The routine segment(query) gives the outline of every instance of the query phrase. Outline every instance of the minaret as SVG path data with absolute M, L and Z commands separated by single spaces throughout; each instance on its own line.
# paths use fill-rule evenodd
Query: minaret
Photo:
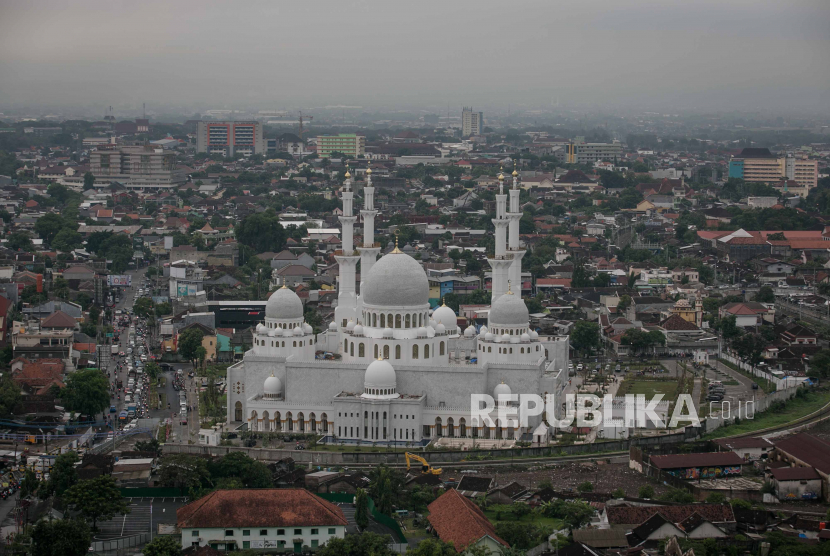
M 356 314 L 356 267 L 359 257 L 354 249 L 354 241 L 353 237 L 354 227 L 357 217 L 353 215 L 353 193 L 351 189 L 351 175 L 347 166 L 345 179 L 341 193 L 343 215 L 339 218 L 342 228 L 342 235 L 341 240 L 342 250 L 334 256 L 339 265 L 339 285 L 338 302 L 335 312 L 335 321 L 340 328 L 344 327 L 349 320 L 355 320 Z
M 507 230 L 509 223 L 506 217 L 507 197 L 504 193 L 504 177 L 501 171 L 498 177 L 499 183 L 499 193 L 496 197 L 496 217 L 492 221 L 495 227 L 495 256 L 487 259 L 491 267 L 492 282 L 491 303 L 493 303 L 508 290 L 508 271 L 513 260 L 507 255 Z
M 520 192 L 518 188 L 518 173 L 515 167 L 512 173 L 513 181 L 513 186 L 509 193 L 510 202 L 509 211 L 507 215 L 509 222 L 509 240 L 508 249 L 511 256 L 512 260 L 509 272 L 509 279 L 511 283 L 517 287 L 520 295 L 522 290 L 521 270 L 522 266 L 522 259 L 525 254 L 525 250 L 520 248 L 520 220 L 523 215 L 519 208 L 519 202 Z
M 370 167 L 366 172 L 366 184 L 363 189 L 364 201 L 364 209 L 360 211 L 363 222 L 363 245 L 359 248 L 361 265 L 361 297 L 363 294 L 363 288 L 364 278 L 368 273 L 377 260 L 380 249 L 379 245 L 375 243 L 374 234 L 374 227 L 375 217 L 378 212 L 374 206 L 374 188 L 371 181 L 372 171 Z

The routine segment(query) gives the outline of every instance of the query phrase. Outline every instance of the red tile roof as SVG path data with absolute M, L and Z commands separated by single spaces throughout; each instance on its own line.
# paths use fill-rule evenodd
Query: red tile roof
M 785 467 L 781 468 L 775 468 L 770 471 L 775 479 L 780 481 L 799 480 L 811 480 L 820 479 L 820 476 L 813 467 Z
M 700 329 L 696 324 L 690 322 L 675 314 L 666 319 L 659 324 L 666 330 L 673 330 L 680 331 L 684 330 L 689 331 L 695 331 Z
M 429 514 L 428 519 L 441 540 L 448 543 L 452 542 L 459 553 L 463 552 L 465 548 L 488 536 L 505 547 L 509 547 L 509 544 L 496 535 L 494 527 L 476 504 L 466 498 L 454 489 L 450 489 L 428 506 Z
M 62 311 L 58 310 L 47 317 L 42 321 L 41 326 L 43 328 L 69 328 L 74 329 L 77 323 L 73 317 Z
M 244 490 L 218 490 L 177 510 L 177 523 L 180 528 L 220 528 L 318 526 L 347 525 L 347 520 L 339 507 L 318 497 L 305 489 L 248 489 Z
M 658 512 L 672 523 L 681 523 L 696 512 L 709 521 L 715 523 L 734 522 L 735 518 L 731 506 L 727 504 L 695 504 L 691 505 L 669 506 L 606 506 L 606 512 L 609 523 L 613 525 L 620 524 L 642 524 Z
M 653 465 L 661 469 L 672 469 L 717 466 L 739 466 L 743 464 L 744 460 L 734 452 L 711 452 L 707 453 L 697 453 L 679 454 L 659 455 L 651 456 L 650 460 Z
M 814 467 L 823 473 L 830 474 L 830 442 L 813 435 L 806 433 L 801 433 L 775 443 L 776 448 L 805 463 Z

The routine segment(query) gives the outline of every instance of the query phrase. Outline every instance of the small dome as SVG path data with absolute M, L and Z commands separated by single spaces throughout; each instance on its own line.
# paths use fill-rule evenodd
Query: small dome
M 471 337 L 475 336 L 476 331 L 474 326 L 470 324 L 464 331 L 464 335 L 467 337 Z
M 304 335 L 303 331 L 301 327 L 298 326 L 293 329 L 293 335 L 296 336 L 302 336 Z
M 432 317 L 436 322 L 442 324 L 447 328 L 451 329 L 455 327 L 457 322 L 457 316 L 451 308 L 445 305 L 443 305 L 433 311 Z
M 488 332 L 484 334 L 485 341 L 493 341 L 494 337 L 494 336 L 492 333 Z
M 360 324 L 358 324 L 354 326 L 353 330 L 354 334 L 359 335 L 363 335 L 364 331 L 364 327 Z
M 387 360 L 380 359 L 372 362 L 367 368 L 364 377 L 364 388 L 391 389 L 396 389 L 396 374 L 394 368 Z
M 353 331 L 355 327 L 356 326 L 354 321 L 353 320 L 349 320 L 347 324 L 346 329 L 350 331 Z
M 538 340 L 539 336 L 538 331 L 537 333 L 534 329 L 530 332 L 530 336 L 531 340 Z
M 524 302 L 521 297 L 510 292 L 499 297 L 492 306 L 489 315 L 489 324 L 516 326 L 515 325 L 527 326 L 529 321 L 529 312 Z
M 366 173 L 366 174 L 371 175 L 372 173 L 372 172 L 371 168 L 367 168 Z
M 479 334 L 487 334 L 489 330 L 489 328 L 485 325 L 483 325 L 479 330 Z
M 498 400 L 500 396 L 509 396 L 512 392 L 509 386 L 502 382 L 495 387 L 493 395 L 494 399 Z
M 276 377 L 273 374 L 265 380 L 264 385 L 264 394 L 272 396 L 278 395 L 282 393 L 282 385 L 280 379 Z
M 528 333 L 523 333 L 521 336 L 521 341 L 524 342 L 528 342 L 530 341 L 530 337 Z
M 433 327 L 434 328 L 437 324 L 437 322 L 432 318 L 430 318 L 428 322 L 428 325 Z
M 302 326 L 304 333 L 309 334 L 313 333 L 313 328 L 310 324 L 306 323 L 303 323 L 303 326 Z
M 422 326 L 417 329 L 416 334 L 419 337 L 426 337 L 427 335 L 427 329 Z
M 434 336 L 436 332 L 435 328 L 431 325 L 426 327 L 428 337 L 434 337 Z
M 493 337 L 493 341 L 499 343 L 503 341 L 503 337 L 499 335 L 495 335 L 495 334 L 491 337 Z
M 520 341 L 520 337 L 518 336 L 514 335 L 510 337 L 510 343 L 515 344 L 519 343 Z
M 266 327 L 262 324 L 258 324 L 256 327 L 256 333 L 259 334 L 264 334 L 265 332 Z
M 389 338 L 393 337 L 393 332 L 392 328 L 388 327 L 387 327 L 385 328 L 384 328 L 382 333 L 384 338 Z
M 437 334 L 444 334 L 446 331 L 446 329 L 443 323 L 440 323 L 436 326 L 435 330 Z
M 511 336 L 508 334 L 506 333 L 501 336 L 502 342 L 509 343 L 511 340 Z
M 336 331 L 337 329 L 337 324 L 333 321 L 328 325 L 328 329 L 331 331 Z
M 284 286 L 275 291 L 269 298 L 266 304 L 266 317 L 276 319 L 294 319 L 303 317 L 303 307 L 300 299 L 295 292 Z

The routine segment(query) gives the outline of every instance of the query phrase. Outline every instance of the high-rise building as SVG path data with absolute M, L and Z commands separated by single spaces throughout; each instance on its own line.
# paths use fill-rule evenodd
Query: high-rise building
M 483 118 L 483 112 L 475 112 L 470 108 L 464 107 L 462 111 L 462 137 L 467 137 L 481 135 L 483 128 L 484 121 Z
M 186 173 L 176 167 L 176 154 L 166 151 L 162 147 L 154 145 L 130 146 L 117 147 L 112 148 L 101 148 L 90 152 L 90 170 L 96 179 L 96 184 L 118 182 L 128 188 L 147 189 L 169 189 L 186 182 Z
M 355 158 L 365 155 L 365 137 L 360 135 L 352 134 L 341 134 L 337 135 L 317 136 L 317 150 L 318 156 L 325 158 L 329 158 L 333 152 L 338 152 L 350 157 Z
M 818 176 L 818 161 L 809 159 L 803 155 L 778 156 L 773 154 L 766 148 L 744 148 L 741 153 L 730 160 L 729 169 L 729 177 L 742 179 L 748 182 L 763 183 L 774 185 L 784 181 L 794 181 L 799 185 L 805 196 L 809 189 L 817 186 Z
M 228 157 L 238 154 L 248 155 L 265 153 L 265 144 L 263 138 L 262 123 L 255 121 L 199 121 L 197 128 L 197 152 L 222 155 Z

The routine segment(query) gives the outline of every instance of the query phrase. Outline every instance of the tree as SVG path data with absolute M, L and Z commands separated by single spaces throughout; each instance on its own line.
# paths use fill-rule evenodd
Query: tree
M 628 308 L 631 304 L 632 300 L 628 294 L 621 296 L 617 306 L 618 313 L 624 313 Z
M 644 485 L 639 488 L 638 493 L 638 497 L 642 499 L 650 499 L 654 498 L 655 492 L 653 487 L 649 485 Z
M 625 492 L 622 488 L 618 488 L 613 491 L 612 492 L 612 497 L 617 498 L 621 498 L 625 497 Z
M 826 349 L 822 349 L 816 353 L 809 359 L 807 375 L 813 378 L 830 378 L 830 350 Z
M 185 329 L 179 336 L 178 343 L 178 351 L 181 356 L 195 365 L 198 359 L 198 349 L 202 347 L 202 343 L 204 335 L 202 330 L 196 327 Z
M 355 499 L 355 522 L 361 529 L 365 529 L 369 525 L 369 520 L 368 497 L 367 492 L 363 489 L 359 488 L 356 492 Z
M 180 556 L 182 552 L 181 540 L 174 536 L 160 535 L 155 537 L 152 541 L 143 547 L 142 552 L 145 556 Z
M 552 528 L 544 527 L 532 522 L 506 521 L 501 521 L 496 524 L 496 533 L 500 537 L 512 547 L 526 550 L 537 546 L 546 539 L 549 534 L 552 533 Z
M 24 231 L 18 231 L 11 234 L 8 238 L 7 244 L 10 249 L 15 250 L 31 251 L 33 247 L 30 234 Z
M 78 477 L 75 465 L 79 460 L 77 453 L 73 451 L 69 451 L 56 457 L 55 461 L 53 465 L 47 485 L 47 491 L 52 494 L 58 497 L 62 496 L 68 489 L 78 482 Z
M 269 488 L 273 487 L 271 472 L 265 464 L 257 461 L 240 452 L 232 452 L 211 463 L 207 468 L 211 476 L 217 479 L 226 478 L 239 478 L 245 488 Z
M 595 512 L 594 508 L 585 502 L 579 501 L 575 501 L 571 502 L 559 499 L 555 499 L 542 505 L 541 510 L 546 517 L 551 517 L 563 520 L 572 528 L 579 528 L 586 523 L 590 521 Z
M 774 292 L 772 286 L 766 285 L 760 288 L 759 292 L 755 295 L 754 301 L 761 303 L 775 303 L 775 297 Z
M 63 228 L 54 237 L 51 242 L 52 247 L 57 250 L 67 252 L 80 247 L 82 243 L 82 237 L 78 232 L 68 228 Z
M 585 481 L 577 486 L 577 491 L 580 492 L 593 492 L 594 488 L 593 484 L 589 481 Z
M 144 318 L 148 318 L 153 315 L 154 311 L 154 304 L 151 298 L 147 297 L 141 297 L 135 301 L 133 309 L 135 314 L 140 317 Z
M 32 556 L 85 556 L 88 552 L 92 540 L 92 536 L 89 526 L 84 521 L 75 519 L 67 519 L 57 520 L 41 519 L 32 530 Z
M 106 376 L 100 371 L 96 369 L 85 369 L 76 371 L 69 375 L 66 386 L 62 391 L 61 396 L 67 408 L 82 415 L 94 416 L 110 406 L 109 382 Z
M 579 288 L 586 287 L 590 285 L 590 281 L 586 270 L 581 262 L 577 262 L 574 266 L 572 274 L 571 283 L 571 287 L 575 288 Z
M 148 441 L 137 441 L 135 444 L 135 450 L 139 452 L 143 452 L 154 453 L 156 457 L 160 456 L 162 451 L 160 442 L 155 438 L 153 438 Z
M 389 535 L 381 535 L 369 532 L 363 532 L 358 535 L 348 535 L 344 538 L 332 538 L 327 541 L 325 545 L 316 552 L 317 556 L 393 556 L 389 547 L 390 539 Z M 431 556 L 431 553 L 424 553 L 417 556 Z M 452 555 L 440 555 L 443 556 L 455 556 L 455 550 Z
M 161 317 L 167 315 L 172 314 L 172 305 L 168 302 L 164 302 L 156 305 L 155 310 L 156 316 Z
M 731 344 L 733 349 L 737 352 L 740 357 L 754 366 L 758 364 L 763 359 L 762 354 L 768 343 L 761 335 L 753 333 L 748 333 L 734 339 Z
M 182 491 L 188 491 L 191 489 L 199 489 L 205 484 L 210 484 L 210 477 L 205 460 L 201 458 L 184 454 L 177 454 L 175 455 L 169 455 L 164 457 L 159 469 L 159 481 L 162 486 L 179 488 Z
M 115 482 L 111 476 L 101 476 L 94 479 L 78 482 L 66 491 L 63 498 L 69 507 L 77 511 L 88 521 L 92 522 L 93 530 L 97 530 L 97 520 L 109 520 L 116 515 L 123 515 L 129 511 Z
M 0 380 L 0 417 L 10 417 L 15 407 L 20 401 L 22 397 L 20 386 L 12 380 L 11 373 L 4 373 Z M 12 359 L 9 356 L 7 361 L 8 351 L 5 347 L 0 357 L 6 367 Z M 9 344 L 8 348 L 13 348 Z
M 595 322 L 580 320 L 574 326 L 571 336 L 571 343 L 576 350 L 584 353 L 588 353 L 593 349 L 598 347 L 600 339 L 599 332 L 599 325 Z
M 452 543 L 445 543 L 439 539 L 432 538 L 428 538 L 418 543 L 417 547 L 406 550 L 406 556 L 457 556 L 458 553 Z M 469 551 L 465 553 L 467 554 L 473 555 Z
M 84 175 L 84 181 L 83 190 L 85 191 L 94 188 L 95 176 L 90 172 L 86 172 Z
M 672 488 L 667 492 L 663 494 L 658 499 L 662 501 L 689 504 L 695 502 L 694 496 L 687 490 L 679 488 Z
M 47 244 L 51 244 L 51 242 L 58 233 L 65 225 L 64 219 L 57 213 L 47 213 L 38 219 L 34 226 L 34 230 Z
M 262 213 L 255 213 L 244 218 L 236 228 L 235 233 L 238 241 L 255 249 L 258 254 L 266 251 L 281 251 L 285 245 L 286 237 L 286 232 L 274 211 L 270 209 Z
M 403 481 L 401 475 L 384 464 L 382 464 L 371 469 L 369 476 L 370 482 L 369 493 L 373 500 L 378 511 L 384 514 L 388 515 L 392 514 L 394 504 L 400 498 Z
M 722 493 L 716 492 L 712 492 L 707 496 L 706 501 L 707 504 L 722 504 L 726 502 L 726 497 Z
M 147 374 L 154 380 L 158 378 L 162 373 L 160 366 L 156 363 L 151 361 L 146 363 L 144 369 Z
M 735 337 L 740 334 L 740 330 L 737 326 L 736 322 L 736 318 L 733 314 L 720 320 L 719 325 L 722 337 L 727 340 Z

